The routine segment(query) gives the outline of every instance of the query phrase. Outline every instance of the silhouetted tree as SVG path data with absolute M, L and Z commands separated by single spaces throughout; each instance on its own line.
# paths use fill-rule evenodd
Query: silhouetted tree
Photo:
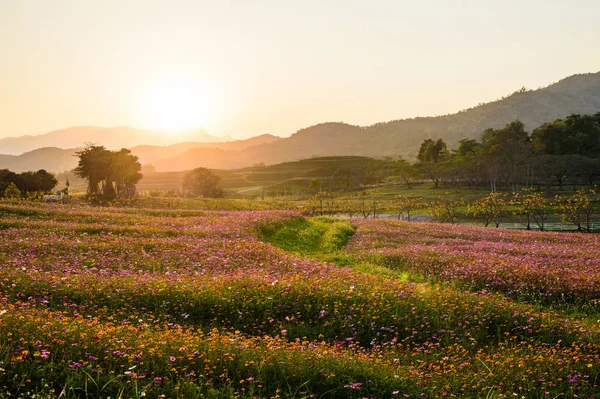
M 90 196 L 94 196 L 102 194 L 108 197 L 114 197 L 114 189 L 111 182 L 107 184 L 106 181 L 111 173 L 112 153 L 103 146 L 99 146 L 88 144 L 83 150 L 76 153 L 79 158 L 78 166 L 74 170 L 76 175 L 89 181 L 87 191 Z M 104 181 L 104 185 L 101 190 L 100 184 Z M 111 187 L 107 189 L 110 184 Z
M 13 172 L 8 169 L 0 169 L 0 193 L 4 193 L 4 192 L 9 185 L 17 180 L 17 173 Z
M 141 172 L 140 173 L 142 167 L 138 161 L 138 157 L 131 154 L 131 151 L 127 149 L 121 149 L 121 150 L 112 154 L 111 171 L 111 176 L 115 183 L 117 196 L 120 197 L 132 197 L 135 193 L 135 185 L 140 181 L 143 176 Z
M 135 184 L 142 178 L 141 167 L 137 157 L 132 155 L 130 151 L 126 149 L 118 151 L 110 151 L 103 147 L 89 144 L 83 150 L 76 153 L 79 158 L 78 166 L 74 170 L 76 175 L 87 180 L 88 180 L 88 194 L 91 196 L 101 195 L 106 198 L 114 198 L 118 195 L 122 197 L 132 196 L 135 192 Z M 116 182 L 117 189 L 116 191 L 112 181 Z

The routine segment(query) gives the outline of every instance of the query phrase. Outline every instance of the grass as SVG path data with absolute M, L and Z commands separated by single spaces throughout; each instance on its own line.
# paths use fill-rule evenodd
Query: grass
M 341 256 L 339 251 L 347 242 L 350 236 L 354 235 L 354 229 L 352 225 L 346 221 L 341 219 L 321 217 L 313 218 L 296 217 L 290 220 L 274 224 L 260 224 L 259 229 L 260 236 L 263 240 L 294 254 L 301 256 L 307 256 L 323 258 L 327 256 L 331 257 L 336 256 Z

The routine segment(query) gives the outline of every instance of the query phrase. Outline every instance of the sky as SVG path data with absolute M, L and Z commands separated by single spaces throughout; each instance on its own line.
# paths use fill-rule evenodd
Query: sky
M 502 97 L 524 86 L 531 88 L 544 86 L 573 74 L 599 71 L 600 0 L 492 0 L 288 1 L 18 0 L 0 0 L 0 137 L 41 134 L 66 127 L 84 125 L 176 129 L 203 125 L 210 134 L 244 138 L 266 133 L 287 136 L 304 127 L 331 120 L 364 125 L 398 119 L 451 113 Z

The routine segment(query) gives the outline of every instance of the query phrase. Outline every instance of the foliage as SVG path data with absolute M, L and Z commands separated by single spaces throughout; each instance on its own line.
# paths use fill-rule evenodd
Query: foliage
M 535 146 L 548 154 L 557 155 L 577 154 L 590 157 L 597 157 L 600 152 L 600 113 L 593 115 L 585 115 L 573 114 L 564 119 L 557 119 L 549 123 L 546 123 L 535 129 L 532 134 L 532 139 Z
M 574 224 L 578 231 L 584 231 L 591 232 L 591 227 L 593 211 L 592 203 L 596 198 L 597 192 L 596 188 L 587 190 L 581 189 L 576 191 L 572 196 L 565 198 L 557 196 L 556 201 L 558 208 L 562 215 L 563 221 Z
M 79 158 L 78 166 L 74 171 L 77 176 L 88 180 L 88 187 L 87 191 L 89 196 L 94 197 L 100 195 L 105 198 L 112 199 L 117 197 L 122 198 L 131 198 L 135 193 L 135 185 L 142 178 L 141 169 L 141 165 L 138 161 L 138 157 L 132 155 L 130 150 L 126 149 L 122 149 L 119 151 L 109 151 L 105 147 L 89 144 L 84 149 L 76 153 Z M 116 184 L 116 189 L 113 185 L 114 181 Z
M 534 221 L 538 226 L 541 231 L 543 231 L 546 223 L 549 218 L 553 213 L 555 205 L 553 201 L 543 196 L 543 194 L 535 190 L 527 188 L 523 188 L 520 192 L 514 193 L 511 203 L 516 206 L 515 214 L 524 218 L 527 230 L 531 230 L 531 222 Z
M 417 157 L 418 160 L 423 163 L 437 163 L 441 161 L 448 156 L 448 150 L 447 145 L 442 139 L 438 139 L 435 141 L 431 139 L 425 139 L 421 145 L 418 152 Z
M 220 178 L 207 168 L 196 168 L 185 175 L 183 180 L 182 189 L 184 193 L 187 193 L 193 196 L 198 196 L 210 198 L 216 198 L 223 197 L 223 191 L 218 186 Z
M 469 204 L 469 212 L 474 216 L 480 218 L 486 228 L 491 222 L 498 228 L 506 211 L 507 204 L 505 200 L 506 194 L 495 192 L 487 194 L 485 197 L 475 200 L 473 203 Z
M 13 182 L 10 182 L 6 188 L 3 193 L 4 198 L 9 199 L 20 199 L 21 197 L 21 192 Z
M 464 206 L 465 204 L 464 200 L 457 199 L 453 199 L 448 197 L 438 197 L 438 199 L 427 204 L 430 215 L 437 221 L 444 223 L 458 223 L 460 212 L 460 208 Z
M 7 169 L 0 170 L 0 193 L 3 193 L 7 189 L 9 185 L 14 184 L 19 190 L 21 194 L 25 196 L 34 195 L 39 192 L 44 193 L 48 192 L 56 186 L 57 181 L 53 174 L 49 173 L 45 170 L 41 169 L 35 172 L 25 172 L 17 174 Z
M 406 214 L 406 221 L 411 221 L 411 214 L 416 210 L 420 208 L 422 199 L 411 194 L 408 196 L 403 196 L 400 194 L 394 198 L 393 203 L 393 208 L 398 220 L 400 220 Z

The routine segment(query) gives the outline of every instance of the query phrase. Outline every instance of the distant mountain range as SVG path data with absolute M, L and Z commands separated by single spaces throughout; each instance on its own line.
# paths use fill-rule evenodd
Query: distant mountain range
M 168 133 L 169 131 L 140 129 L 124 126 L 110 128 L 90 126 L 77 126 L 50 132 L 45 134 L 33 136 L 29 135 L 18 137 L 8 137 L 0 139 L 0 153 L 4 154 L 15 155 L 41 148 L 52 147 L 65 149 L 83 147 L 85 143 L 92 143 L 102 145 L 110 149 L 129 148 L 143 144 L 158 145 L 165 145 L 172 144 L 176 141 L 213 142 L 231 141 L 232 137 L 217 137 L 208 135 L 204 129 L 197 129 L 181 132 Z
M 544 123 L 573 114 L 592 114 L 600 112 L 600 72 L 570 76 L 543 89 L 533 90 L 522 89 L 504 98 L 452 114 L 432 117 L 422 117 L 380 123 L 366 127 L 355 126 L 343 123 L 325 123 L 302 129 L 287 138 L 279 138 L 269 135 L 258 136 L 248 140 L 217 142 L 209 138 L 167 146 L 128 146 L 143 164 L 152 164 L 160 171 L 186 170 L 201 166 L 224 169 L 239 168 L 259 163 L 272 164 L 320 156 L 353 155 L 373 157 L 393 156 L 414 157 L 421 142 L 427 138 L 442 138 L 452 147 L 462 138 L 478 138 L 486 128 L 498 128 L 515 119 L 523 121 L 527 129 L 531 130 Z M 9 168 L 15 171 L 44 168 L 51 171 L 61 171 L 72 168 L 77 160 L 72 156 L 75 150 L 60 150 L 56 148 L 44 148 L 17 156 L 0 155 L 0 168 Z M 85 141 L 97 142 L 111 148 L 106 139 L 100 140 L 85 136 L 78 128 L 71 128 L 36 137 L 59 137 L 66 142 L 70 131 L 77 137 L 70 138 L 77 148 Z M 149 143 L 147 132 L 131 128 L 115 128 L 115 137 L 129 135 L 127 139 L 133 143 Z M 9 153 L 5 148 L 8 139 L 1 139 L 0 144 L 0 153 Z M 50 139 L 45 145 L 56 147 L 61 147 Z M 103 128 L 87 128 L 105 132 Z

